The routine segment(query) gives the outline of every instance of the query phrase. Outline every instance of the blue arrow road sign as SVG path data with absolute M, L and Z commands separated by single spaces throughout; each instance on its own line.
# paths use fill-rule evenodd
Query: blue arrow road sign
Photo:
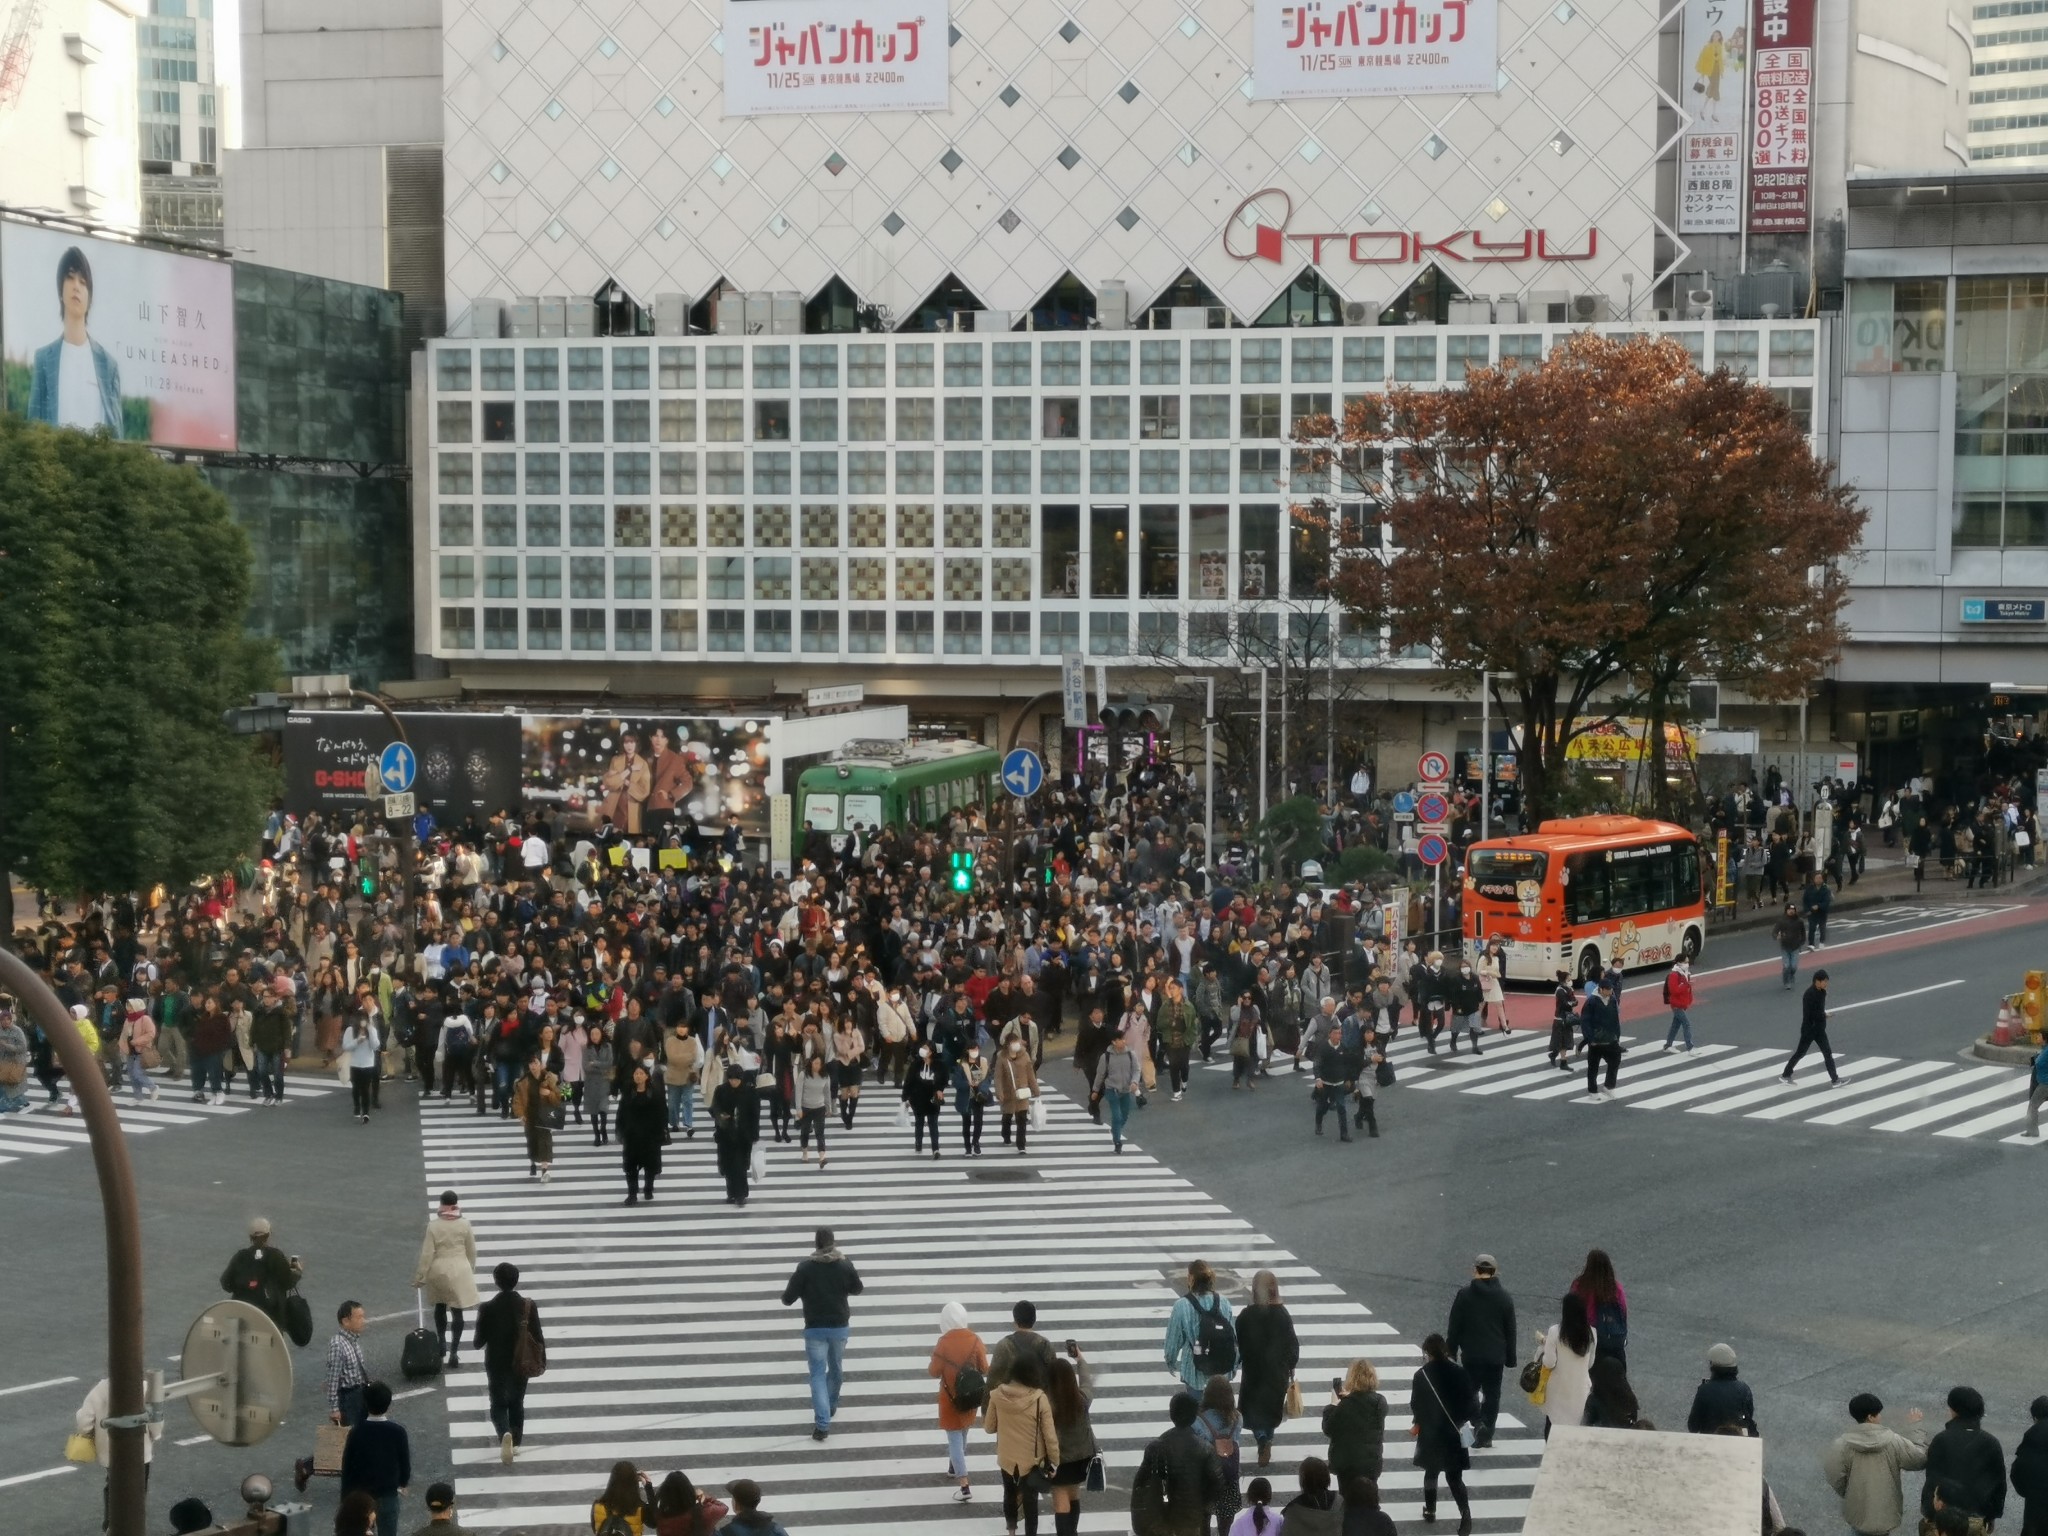
M 1040 789 L 1044 781 L 1044 767 L 1038 756 L 1027 748 L 1017 748 L 1008 753 L 1004 760 L 1002 774 L 1004 785 L 1015 797 L 1028 798 Z
M 412 789 L 416 776 L 416 758 L 408 745 L 402 742 L 394 742 L 383 748 L 378 757 L 378 773 L 383 794 L 402 794 Z

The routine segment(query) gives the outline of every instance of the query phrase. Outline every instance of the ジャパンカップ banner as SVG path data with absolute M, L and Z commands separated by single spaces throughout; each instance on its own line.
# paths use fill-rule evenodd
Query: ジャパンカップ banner
M 944 111 L 949 107 L 950 22 L 943 0 L 753 0 L 724 7 L 723 56 L 725 116 L 734 117 L 788 113 Z
M 1498 87 L 1498 0 L 1411 0 L 1374 4 L 1364 0 L 1253 0 L 1253 97 L 1264 100 L 1395 95 L 1494 93 Z
M 11 221 L 0 223 L 0 357 L 4 357 L 5 408 L 17 416 L 165 447 L 232 450 L 237 446 L 233 275 L 231 263 Z

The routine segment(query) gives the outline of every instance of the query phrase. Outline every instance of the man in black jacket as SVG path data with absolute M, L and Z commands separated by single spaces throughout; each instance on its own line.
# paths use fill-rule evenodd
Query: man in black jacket
M 538 1344 L 546 1343 L 536 1307 L 516 1291 L 520 1270 L 510 1262 L 500 1262 L 492 1273 L 499 1292 L 478 1306 L 472 1348 L 483 1352 L 492 1424 L 500 1439 L 501 1462 L 512 1463 L 523 1440 L 525 1395 L 529 1379 L 516 1369 L 516 1354 L 522 1334 L 529 1332 Z
M 718 1166 L 725 1181 L 727 1202 L 743 1208 L 748 1198 L 750 1164 L 753 1148 L 759 1138 L 761 1116 L 759 1094 L 744 1067 L 736 1061 L 727 1064 L 724 1081 L 713 1093 L 710 1105 Z
M 833 1230 L 821 1227 L 814 1233 L 814 1251 L 797 1265 L 781 1296 L 783 1306 L 803 1302 L 804 1338 L 814 1419 L 813 1439 L 825 1441 L 840 1398 L 844 1352 L 850 1329 L 850 1297 L 861 1294 L 864 1286 L 853 1264 L 836 1249 Z
M 1615 1089 L 1621 1055 L 1620 1020 L 1612 980 L 1601 978 L 1595 995 L 1586 1000 L 1580 1014 L 1582 1042 L 1587 1054 L 1587 1093 L 1590 1098 L 1605 1100 Z M 1605 1090 L 1599 1087 L 1599 1070 L 1605 1063 Z
M 288 1257 L 271 1242 L 271 1223 L 259 1216 L 249 1223 L 249 1246 L 236 1251 L 222 1274 L 220 1284 L 229 1297 L 256 1306 L 283 1327 L 285 1299 L 298 1280 Z
M 1985 1521 L 1987 1526 L 2003 1515 L 2006 1492 L 2004 1457 L 1999 1441 L 1981 1428 L 1986 1404 L 1977 1389 L 1958 1385 L 1948 1393 L 1949 1423 L 1929 1442 L 1922 1496 L 1922 1516 L 1933 1519 L 1937 1489 L 1943 1504 Z
M 1343 1101 L 1347 1088 L 1355 1083 L 1359 1069 L 1343 1046 L 1343 1027 L 1332 1023 L 1325 1039 L 1316 1046 L 1313 1064 L 1314 1077 L 1315 1133 L 1322 1136 L 1325 1116 L 1334 1109 L 1338 1118 L 1341 1141 L 1348 1143 L 1352 1140 L 1348 1115 Z
M 1809 1048 L 1817 1045 L 1832 1084 L 1839 1084 L 1840 1080 L 1826 1033 L 1827 1021 L 1826 997 L 1829 977 L 1825 968 L 1815 972 L 1811 983 L 1802 998 L 1802 1018 L 1798 1045 L 1783 1069 L 1782 1082 L 1792 1083 L 1794 1069 Z
M 1490 1445 L 1495 1434 L 1504 1369 L 1515 1364 L 1516 1319 L 1513 1300 L 1498 1278 L 1496 1261 L 1490 1253 L 1476 1256 L 1472 1280 L 1458 1291 L 1451 1305 L 1445 1338 L 1450 1354 L 1463 1365 L 1474 1384 L 1478 1398 L 1478 1410 L 1474 1424 L 1476 1448 Z
M 1225 1485 L 1222 1467 L 1212 1447 L 1191 1428 L 1201 1411 L 1194 1395 L 1184 1390 L 1175 1393 L 1170 1405 L 1172 1427 L 1146 1447 L 1133 1482 L 1130 1504 L 1132 1527 L 1137 1536 L 1201 1536 L 1208 1529 L 1210 1513 Z

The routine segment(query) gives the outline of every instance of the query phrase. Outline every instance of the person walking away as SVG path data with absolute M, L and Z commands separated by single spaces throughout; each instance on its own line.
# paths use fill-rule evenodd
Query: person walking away
M 1366 1359 L 1353 1360 L 1340 1381 L 1334 1382 L 1332 1396 L 1321 1412 L 1321 1431 L 1329 1444 L 1328 1467 L 1340 1487 L 1356 1475 L 1378 1481 L 1383 1472 L 1385 1422 L 1389 1406 L 1380 1389 L 1376 1367 Z
M 663 1046 L 668 1128 L 672 1132 L 681 1131 L 688 1137 L 694 1137 L 694 1112 L 697 1074 L 701 1055 L 701 1044 L 687 1017 L 678 1017 Z
M 726 1490 L 731 1501 L 732 1515 L 721 1530 L 743 1536 L 789 1536 L 784 1527 L 760 1508 L 762 1492 L 758 1484 L 751 1479 L 741 1478 L 727 1483 Z
M 1426 1363 L 1414 1373 L 1411 1385 L 1411 1435 L 1415 1440 L 1414 1462 L 1424 1473 L 1422 1519 L 1434 1521 L 1439 1478 L 1447 1482 L 1460 1516 L 1457 1536 L 1471 1536 L 1472 1518 L 1463 1473 L 1470 1465 L 1470 1454 L 1460 1434 L 1460 1427 L 1472 1419 L 1475 1402 L 1470 1378 L 1462 1368 L 1450 1360 L 1443 1336 L 1431 1333 L 1421 1344 Z
M 1044 1335 L 1036 1331 L 1037 1309 L 1029 1299 L 1020 1299 L 1012 1308 L 1013 1330 L 1000 1339 L 991 1354 L 987 1376 L 990 1387 L 1002 1384 L 1008 1377 L 1011 1365 L 1021 1354 L 1032 1354 L 1039 1360 L 1043 1373 L 1049 1377 L 1051 1366 L 1056 1357 L 1052 1344 Z
M 818 1144 L 817 1161 L 821 1171 L 826 1163 L 826 1134 L 828 1113 L 833 1103 L 834 1089 L 824 1055 L 812 1055 L 806 1058 L 796 1084 L 796 1100 L 802 1161 L 808 1161 L 811 1155 L 810 1144 L 814 1135 Z
M 1594 994 L 1585 1000 L 1580 1019 L 1583 1043 L 1587 1057 L 1587 1096 L 1594 1101 L 1607 1101 L 1615 1088 L 1621 1056 L 1621 1037 L 1619 1017 L 1612 980 L 1602 977 Z M 1605 1067 L 1605 1090 L 1601 1089 L 1599 1079 L 1603 1063 Z
M 594 1536 L 644 1536 L 652 1503 L 647 1478 L 629 1461 L 614 1462 L 603 1493 L 593 1503 L 590 1513 L 590 1525 Z
M 1282 1508 L 1283 1529 L 1295 1531 L 1298 1536 L 1343 1536 L 1343 1509 L 1341 1501 L 1333 1490 L 1331 1469 L 1323 1459 L 1311 1455 L 1301 1462 L 1297 1473 L 1300 1492 Z
M 1170 1428 L 1146 1446 L 1131 1486 L 1130 1511 L 1133 1536 L 1205 1536 L 1209 1523 L 1209 1514 L 1222 1488 L 1223 1474 L 1217 1458 L 1193 1428 L 1201 1409 L 1194 1393 L 1183 1390 L 1176 1393 L 1169 1404 Z
M 710 1105 L 718 1166 L 725 1183 L 727 1203 L 744 1208 L 748 1197 L 751 1154 L 760 1134 L 760 1097 L 744 1065 L 735 1060 L 726 1065 L 724 1082 L 713 1092 Z
M 1921 1504 L 1923 1526 L 1935 1516 L 1935 1496 L 1939 1490 L 1942 1503 L 1983 1521 L 1987 1528 L 2003 1515 L 2006 1487 L 2005 1466 L 2000 1443 L 1981 1427 L 1986 1405 L 1979 1391 L 1967 1386 L 1956 1386 L 1948 1394 L 1949 1423 L 1929 1442 Z
M 1568 1289 L 1569 1295 L 1578 1299 L 1596 1336 L 1596 1354 L 1625 1360 L 1628 1331 L 1628 1311 L 1625 1293 L 1618 1280 L 1611 1259 L 1604 1250 L 1592 1249 L 1588 1253 L 1581 1272 Z
M 1805 926 L 1796 907 L 1788 903 L 1782 917 L 1773 925 L 1772 935 L 1781 952 L 1781 981 L 1783 991 L 1792 990 L 1797 971 L 1800 951 L 1805 939 Z
M 1694 1434 L 1717 1433 L 1732 1425 L 1746 1436 L 1756 1438 L 1760 1436 L 1755 1422 L 1753 1395 L 1748 1385 L 1738 1379 L 1737 1353 L 1727 1343 L 1715 1343 L 1707 1352 L 1709 1375 L 1698 1384 L 1688 1417 L 1687 1431 Z
M 1040 1089 L 1037 1071 L 1021 1039 L 1012 1036 L 1004 1049 L 996 1068 L 994 1085 L 997 1102 L 1002 1115 L 1002 1132 L 1005 1143 L 1010 1142 L 1013 1126 L 1016 1151 L 1021 1155 L 1026 1152 L 1026 1139 L 1032 1109 Z
M 1094 1397 L 1094 1372 L 1073 1340 L 1067 1341 L 1067 1355 L 1055 1359 L 1049 1369 L 1046 1390 L 1057 1432 L 1058 1444 L 1052 1481 L 1055 1536 L 1077 1536 L 1081 1515 L 1081 1500 L 1091 1465 L 1100 1453 L 1089 1411 Z
M 1562 1300 L 1560 1322 L 1536 1334 L 1540 1347 L 1539 1362 L 1544 1371 L 1545 1439 L 1554 1424 L 1580 1425 L 1591 1390 L 1590 1371 L 1595 1355 L 1595 1336 L 1584 1305 L 1576 1295 L 1568 1294 Z
M 544 1184 L 548 1181 L 553 1149 L 553 1116 L 560 1101 L 559 1083 L 541 1056 L 535 1055 L 527 1064 L 514 1090 L 513 1110 L 522 1127 L 529 1158 L 529 1177 L 538 1174 Z
M 665 1107 L 659 1091 L 653 1085 L 650 1064 L 643 1060 L 633 1065 L 631 1081 L 616 1110 L 617 1130 L 628 1193 L 623 1203 L 630 1206 L 641 1201 L 653 1202 L 655 1178 L 662 1172 L 662 1147 L 667 1134 Z
M 2048 1101 L 2048 1045 L 2033 1058 L 2030 1074 L 2026 1124 L 2022 1135 L 2029 1139 L 2037 1139 L 2039 1135 L 2039 1115 L 2042 1104 Z
M 1818 871 L 1808 875 L 1808 882 L 1801 894 L 1800 903 L 1807 927 L 1806 946 L 1809 950 L 1817 951 L 1825 947 L 1827 916 L 1833 900 L 1832 893 Z
M 452 1484 L 444 1481 L 437 1481 L 427 1486 L 423 1501 L 429 1517 L 427 1524 L 416 1529 L 411 1536 L 468 1536 L 457 1520 L 455 1490 Z
M 1906 1516 L 1901 1473 L 1926 1467 L 1929 1437 L 1919 1426 L 1923 1415 L 1916 1409 L 1907 1412 L 1908 1433 L 1901 1435 L 1880 1422 L 1884 1404 L 1874 1393 L 1857 1393 L 1848 1404 L 1853 1428 L 1836 1439 L 1823 1456 L 1823 1472 L 1831 1489 L 1841 1498 L 1844 1523 L 1857 1536 L 1892 1536 Z
M 1036 1536 L 1038 1524 L 1037 1492 L 1026 1486 L 1026 1476 L 1043 1463 L 1052 1463 L 1059 1454 L 1059 1435 L 1048 1396 L 1043 1389 L 1047 1373 L 1036 1353 L 1019 1354 L 1011 1363 L 1007 1378 L 989 1391 L 982 1427 L 996 1437 L 996 1454 L 1003 1487 L 1003 1516 L 1007 1532 L 1014 1536 L 1021 1524 L 1025 1536 Z
M 931 1142 L 931 1157 L 939 1160 L 939 1119 L 945 1096 L 947 1081 L 946 1070 L 929 1041 L 920 1041 L 900 1089 L 901 1099 L 909 1107 L 914 1129 L 914 1151 L 922 1154 L 927 1133 Z M 968 1134 L 966 1116 L 963 1110 L 963 1138 Z
M 110 1483 L 111 1441 L 105 1421 L 112 1414 L 110 1379 L 102 1378 L 90 1389 L 74 1414 L 73 1433 L 93 1438 L 96 1461 L 107 1475 L 103 1480 L 102 1532 L 110 1529 L 111 1491 Z M 163 1436 L 164 1424 L 159 1420 L 148 1425 L 143 1439 L 144 1489 L 146 1494 L 151 1473 L 155 1443 Z
M 1216 1456 L 1223 1475 L 1222 1487 L 1213 1508 L 1218 1534 L 1226 1532 L 1242 1502 L 1240 1485 L 1243 1421 L 1237 1410 L 1229 1377 L 1218 1375 L 1210 1378 L 1204 1389 L 1200 1412 L 1193 1428 Z
M 428 1221 L 412 1284 L 432 1300 L 440 1352 L 446 1369 L 460 1369 L 459 1353 L 464 1333 L 465 1311 L 478 1307 L 480 1299 L 475 1282 L 477 1252 L 473 1229 L 460 1210 L 457 1190 L 442 1191 L 435 1217 Z
M 959 1485 L 955 1497 L 964 1502 L 972 1499 L 972 1491 L 966 1452 L 966 1432 L 974 1426 L 986 1399 L 989 1358 L 979 1335 L 970 1327 L 965 1309 L 959 1302 L 948 1302 L 940 1313 L 940 1334 L 928 1364 L 927 1375 L 939 1379 L 937 1400 L 939 1426 L 947 1439 L 949 1469 Z
M 1513 1299 L 1498 1279 L 1496 1260 L 1489 1254 L 1479 1254 L 1474 1261 L 1473 1278 L 1457 1292 L 1451 1305 L 1445 1338 L 1450 1355 L 1462 1365 L 1473 1384 L 1478 1404 L 1473 1417 L 1474 1449 L 1491 1445 L 1499 1412 L 1501 1382 L 1505 1369 L 1516 1365 L 1515 1341 L 1517 1332 Z
M 654 1536 L 711 1536 L 730 1512 L 727 1505 L 700 1492 L 681 1471 L 671 1471 L 663 1480 L 657 1493 L 652 1511 L 655 1520 Z M 414 1536 L 436 1536 L 431 1531 Z
M 1260 1477 L 1252 1479 L 1245 1489 L 1245 1505 L 1229 1526 L 1228 1536 L 1277 1536 L 1284 1518 L 1270 1509 L 1274 1489 L 1268 1479 Z
M 1831 1084 L 1839 1084 L 1840 1080 L 1826 1031 L 1827 1025 L 1826 1001 L 1829 977 L 1825 968 L 1816 971 L 1807 991 L 1803 994 L 1801 1027 L 1797 1046 L 1783 1069 L 1781 1081 L 1792 1083 L 1794 1070 L 1809 1048 L 1817 1047 L 1825 1064 Z
M 1261 1468 L 1271 1465 L 1272 1438 L 1285 1418 L 1288 1389 L 1294 1380 L 1300 1357 L 1299 1340 L 1289 1312 L 1282 1302 L 1277 1278 L 1271 1270 L 1259 1270 L 1253 1277 L 1250 1303 L 1236 1314 L 1235 1323 L 1241 1379 L 1240 1409 L 1257 1445 L 1257 1463 Z
M 2021 1536 L 2048 1536 L 2048 1396 L 2038 1396 L 2032 1402 L 2029 1408 L 2031 1423 L 2017 1446 L 2011 1468 L 2010 1481 L 2012 1490 L 2025 1501 Z
M 248 1224 L 249 1245 L 237 1250 L 220 1276 L 221 1289 L 231 1298 L 254 1305 L 282 1327 L 285 1319 L 285 1298 L 297 1283 L 297 1274 L 285 1253 L 270 1242 L 272 1229 L 269 1219 L 257 1216 Z
M 1691 1052 L 1694 1045 L 1688 1013 L 1693 1003 L 1694 992 L 1689 961 L 1681 956 L 1666 975 L 1663 986 L 1663 1001 L 1673 1011 L 1663 1050 L 1668 1052 L 1682 1034 L 1684 1051 Z
M 1216 1290 L 1214 1270 L 1207 1261 L 1197 1259 L 1187 1267 L 1188 1290 L 1175 1303 L 1169 1318 L 1164 1349 L 1166 1366 L 1193 1392 L 1205 1390 L 1209 1376 L 1236 1374 L 1236 1341 L 1229 1301 Z
M 410 1439 L 405 1429 L 388 1418 L 393 1395 L 389 1386 L 381 1382 L 370 1382 L 364 1390 L 365 1418 L 350 1433 L 344 1446 L 339 1485 L 344 1498 L 357 1490 L 369 1494 L 377 1506 L 377 1531 L 397 1532 L 400 1502 L 411 1481 Z
M 863 1284 L 854 1265 L 837 1250 L 832 1229 L 821 1227 L 814 1233 L 814 1251 L 797 1265 L 780 1298 L 785 1307 L 802 1302 L 804 1322 L 803 1333 L 814 1419 L 813 1440 L 826 1440 L 840 1399 L 845 1349 L 850 1330 L 850 1298 L 863 1292 Z
M 1111 1038 L 1109 1048 L 1097 1062 L 1091 1081 L 1091 1105 L 1107 1112 L 1115 1153 L 1122 1151 L 1124 1133 L 1134 1106 L 1137 1088 L 1140 1081 L 1139 1067 L 1124 1031 L 1118 1030 Z
M 516 1291 L 520 1270 L 509 1262 L 501 1262 L 492 1270 L 497 1293 L 479 1306 L 471 1346 L 483 1353 L 487 1382 L 489 1411 L 494 1432 L 500 1436 L 500 1461 L 510 1465 L 523 1441 L 526 1390 L 530 1379 L 518 1370 L 520 1345 L 527 1337 L 544 1349 L 545 1337 L 536 1306 Z
M 1569 972 L 1561 969 L 1555 972 L 1554 1009 L 1546 1060 L 1566 1072 L 1571 1071 L 1571 1057 L 1574 1052 L 1579 996 L 1571 984 Z

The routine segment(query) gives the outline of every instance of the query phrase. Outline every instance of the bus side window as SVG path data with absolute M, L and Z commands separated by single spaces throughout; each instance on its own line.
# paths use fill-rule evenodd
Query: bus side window
M 1678 857 L 1675 849 L 1654 855 L 1643 861 L 1644 904 L 1639 910 L 1647 912 L 1664 912 L 1690 898 L 1679 895 L 1681 888 L 1677 881 Z
M 1688 904 L 1702 896 L 1700 849 L 1697 844 L 1680 845 L 1676 852 L 1676 905 Z
M 1574 854 L 1566 860 L 1571 879 L 1565 889 L 1570 922 L 1577 924 L 1601 921 L 1613 915 L 1610 900 L 1610 866 L 1593 854 Z

